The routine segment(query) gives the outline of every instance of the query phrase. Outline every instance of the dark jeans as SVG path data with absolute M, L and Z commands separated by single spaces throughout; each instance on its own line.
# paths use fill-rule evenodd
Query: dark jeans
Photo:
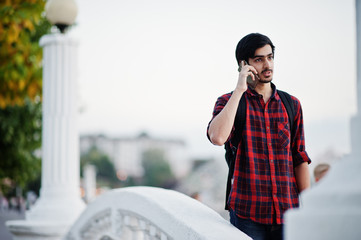
M 275 225 L 277 224 L 271 225 L 261 224 L 253 221 L 249 219 L 244 219 L 237 216 L 233 210 L 230 210 L 230 221 L 232 225 L 233 225 L 243 232 L 249 236 L 254 240 L 283 240 L 283 225 Z

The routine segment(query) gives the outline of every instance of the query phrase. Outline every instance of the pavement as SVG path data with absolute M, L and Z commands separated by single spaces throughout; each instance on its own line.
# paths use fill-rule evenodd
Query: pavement
M 13 210 L 6 210 L 4 211 L 0 211 L 0 240 L 11 240 L 13 239 L 11 234 L 8 230 L 5 225 L 5 222 L 11 220 L 18 220 L 25 219 L 25 213 L 23 212 L 21 213 L 17 211 Z

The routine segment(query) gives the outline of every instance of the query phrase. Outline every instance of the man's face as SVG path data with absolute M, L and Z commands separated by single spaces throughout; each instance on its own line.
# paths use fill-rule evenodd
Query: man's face
M 262 83 L 267 83 L 271 82 L 273 78 L 274 60 L 274 59 L 271 46 L 267 44 L 263 47 L 259 48 L 255 51 L 255 55 L 253 58 L 249 58 L 249 64 L 253 66 L 257 70 L 259 78 L 259 82 Z

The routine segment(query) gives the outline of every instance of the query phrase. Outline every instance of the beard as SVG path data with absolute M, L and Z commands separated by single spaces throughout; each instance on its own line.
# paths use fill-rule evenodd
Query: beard
M 260 78 L 259 79 L 259 83 L 270 83 L 273 79 L 273 70 L 269 69 L 266 69 L 262 71 L 262 73 L 267 71 L 271 71 L 272 75 L 268 78 L 262 78 L 264 77 Z
M 274 79 L 272 78 L 268 79 L 259 79 L 259 83 L 269 83 Z

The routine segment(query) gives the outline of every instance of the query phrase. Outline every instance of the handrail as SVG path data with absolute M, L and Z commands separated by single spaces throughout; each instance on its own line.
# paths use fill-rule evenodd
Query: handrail
M 233 240 L 251 239 L 233 226 L 214 211 L 200 202 L 176 191 L 150 187 L 131 187 L 112 190 L 98 197 L 94 202 L 90 203 L 86 209 L 77 220 L 64 239 L 71 240 L 80 240 L 84 239 L 91 240 L 115 240 L 122 239 L 143 240 L 147 239 L 176 240 L 211 239 L 218 240 L 222 239 Z

